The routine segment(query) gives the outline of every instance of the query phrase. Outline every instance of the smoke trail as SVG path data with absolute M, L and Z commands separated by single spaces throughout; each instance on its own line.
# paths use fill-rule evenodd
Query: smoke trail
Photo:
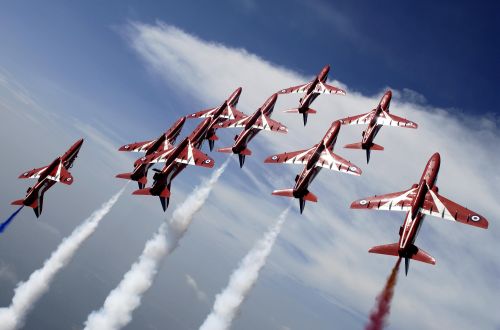
M 227 287 L 219 294 L 216 297 L 212 312 L 207 317 L 199 330 L 220 330 L 229 328 L 242 303 L 258 279 L 259 272 L 265 264 L 268 257 L 289 211 L 290 206 L 280 214 L 278 221 L 265 235 L 260 241 L 259 240 L 240 263 L 239 267 L 232 273 Z
M 0 309 L 0 330 L 16 329 L 22 326 L 26 315 L 39 298 L 48 290 L 51 283 L 58 271 L 68 264 L 71 259 L 80 246 L 96 229 L 100 221 L 110 210 L 122 193 L 125 188 L 122 188 L 118 193 L 113 196 L 97 210 L 93 212 L 90 216 L 67 237 L 63 240 L 57 248 L 45 262 L 41 268 L 32 273 L 27 281 L 19 283 L 16 289 L 10 306 L 5 308 Z
M 394 292 L 394 289 L 397 282 L 397 277 L 400 264 L 402 258 L 399 258 L 394 266 L 383 290 L 379 295 L 376 300 L 376 305 L 374 309 L 371 313 L 369 322 L 365 328 L 367 330 L 378 330 L 383 329 L 386 323 L 386 319 L 390 312 L 390 306 Z
M 14 212 L 7 220 L 0 224 L 0 233 L 3 233 L 4 231 L 13 219 L 14 219 L 24 206 L 22 206 Z
M 174 211 L 172 220 L 168 223 L 163 223 L 155 234 L 146 244 L 138 261 L 134 263 L 116 288 L 110 292 L 101 309 L 90 314 L 85 323 L 85 330 L 100 329 L 112 330 L 121 328 L 129 323 L 132 318 L 132 312 L 140 305 L 142 296 L 150 287 L 158 270 L 161 260 L 175 250 L 179 241 L 187 230 L 195 214 L 201 209 L 208 197 L 210 192 L 227 166 L 228 159 L 224 164 L 212 174 L 209 180 L 204 182 L 192 192 L 188 198 Z

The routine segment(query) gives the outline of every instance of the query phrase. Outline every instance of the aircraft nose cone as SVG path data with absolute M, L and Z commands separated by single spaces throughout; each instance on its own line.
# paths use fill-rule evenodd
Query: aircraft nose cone
M 387 95 L 385 96 L 392 97 L 392 91 L 391 90 L 387 90 L 385 94 Z

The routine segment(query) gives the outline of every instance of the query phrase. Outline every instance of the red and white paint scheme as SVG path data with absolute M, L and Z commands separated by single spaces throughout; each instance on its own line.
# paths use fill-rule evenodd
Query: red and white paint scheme
M 154 181 L 150 188 L 144 188 L 134 191 L 133 194 L 138 195 L 159 196 L 164 212 L 169 204 L 171 181 L 188 165 L 194 165 L 209 168 L 214 167 L 214 160 L 205 154 L 199 149 L 210 127 L 212 127 L 216 117 L 209 117 L 203 120 L 190 135 L 180 142 L 178 146 L 167 150 L 146 156 L 138 160 L 139 164 L 165 163 L 164 167 L 161 171 L 153 169 L 156 172 L 153 177 Z
M 315 99 L 321 94 L 335 94 L 346 95 L 346 91 L 342 89 L 327 84 L 326 82 L 330 68 L 327 64 L 313 80 L 305 84 L 292 87 L 278 91 L 278 94 L 300 93 L 304 93 L 307 95 L 300 99 L 300 104 L 298 108 L 287 110 L 284 112 L 291 113 L 299 113 L 303 115 L 304 127 L 307 123 L 308 114 L 315 114 L 316 110 L 310 108 L 310 106 Z
M 348 125 L 367 124 L 368 126 L 362 133 L 362 141 L 358 143 L 349 144 L 345 146 L 345 148 L 366 150 L 367 163 L 369 162 L 371 150 L 383 150 L 385 148 L 372 142 L 383 125 L 410 128 L 416 129 L 419 126 L 415 123 L 406 119 L 390 114 L 389 113 L 389 108 L 392 96 L 392 90 L 387 90 L 376 108 L 367 113 L 340 119 L 340 122 L 344 125 Z
M 241 119 L 228 120 L 217 124 L 218 128 L 238 127 L 242 127 L 244 128 L 242 132 L 234 138 L 235 142 L 233 146 L 218 149 L 219 152 L 238 154 L 239 158 L 240 167 L 242 167 L 246 156 L 253 154 L 247 146 L 250 141 L 262 130 L 274 131 L 281 133 L 287 133 L 288 131 L 287 127 L 278 122 L 271 119 L 271 117 L 277 98 L 277 94 L 274 94 L 268 98 L 262 106 L 250 116 L 246 116 Z
M 148 156 L 174 148 L 174 144 L 181 131 L 186 119 L 185 117 L 181 117 L 165 132 L 155 140 L 151 140 L 129 144 L 123 146 L 119 148 L 119 151 L 136 152 L 145 152 L 145 156 Z M 147 182 L 147 175 L 149 168 L 153 165 L 141 163 L 139 158 L 134 164 L 134 170 L 130 173 L 122 173 L 115 176 L 119 178 L 137 181 L 140 189 L 144 188 Z
M 61 156 L 55 159 L 50 165 L 28 171 L 20 175 L 19 178 L 24 179 L 33 178 L 38 180 L 36 184 L 32 187 L 28 188 L 26 196 L 24 199 L 13 201 L 10 205 L 24 205 L 33 208 L 36 216 L 39 217 L 42 212 L 43 206 L 43 201 L 44 193 L 57 182 L 60 182 L 67 185 L 71 185 L 73 182 L 73 178 L 68 169 L 72 167 L 74 162 L 83 143 L 83 139 L 81 139 L 76 142 Z
M 214 118 L 213 124 L 209 129 L 206 135 L 205 139 L 207 139 L 209 143 L 209 147 L 211 152 L 213 150 L 215 141 L 219 139 L 216 134 L 217 124 L 228 119 L 230 120 L 239 119 L 246 117 L 246 115 L 238 110 L 236 109 L 242 90 L 241 86 L 233 92 L 230 96 L 222 105 L 218 107 L 200 111 L 192 114 L 188 115 L 188 118 Z
M 341 126 L 339 121 L 334 121 L 321 141 L 309 149 L 283 153 L 271 156 L 265 159 L 265 163 L 275 163 L 304 164 L 306 165 L 300 175 L 296 175 L 294 188 L 277 190 L 273 191 L 272 195 L 299 198 L 300 213 L 302 213 L 305 205 L 305 201 L 317 202 L 317 197 L 307 189 L 322 168 L 338 171 L 358 176 L 362 173 L 361 169 L 350 162 L 335 154 L 333 151 Z
M 424 219 L 425 215 L 429 215 L 486 229 L 488 226 L 488 221 L 482 216 L 440 195 L 436 183 L 437 178 L 440 166 L 440 157 L 439 153 L 435 153 L 429 160 L 425 168 L 419 183 L 414 185 L 408 190 L 365 198 L 356 201 L 351 204 L 351 208 L 356 209 L 370 209 L 407 212 L 404 223 L 399 232 L 400 237 L 399 243 L 377 246 L 370 249 L 368 252 L 396 256 L 405 258 L 405 272 L 408 273 L 409 263 L 409 259 L 412 259 L 435 265 L 435 259 L 427 253 L 414 245 L 414 243 Z

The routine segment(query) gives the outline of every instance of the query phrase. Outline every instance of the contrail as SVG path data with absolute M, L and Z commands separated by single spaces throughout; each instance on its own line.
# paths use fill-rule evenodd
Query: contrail
M 224 171 L 228 163 L 229 158 L 220 168 L 215 171 L 209 179 L 196 188 L 182 204 L 174 211 L 172 219 L 169 223 L 162 223 L 157 232 L 146 244 L 140 257 L 131 267 L 117 287 L 111 291 L 100 310 L 92 312 L 85 322 L 85 330 L 99 330 L 104 329 L 109 330 L 120 329 L 129 323 L 132 318 L 132 312 L 140 305 L 142 296 L 151 286 L 162 260 L 176 249 L 179 241 L 187 230 L 195 214 L 202 208 L 212 189 Z
M 265 264 L 268 257 L 289 211 L 290 206 L 280 214 L 277 222 L 265 235 L 262 239 L 258 241 L 240 263 L 239 267 L 232 273 L 227 287 L 221 293 L 216 296 L 212 312 L 207 317 L 199 330 L 221 330 L 229 328 L 241 305 L 257 280 L 260 271 Z
M 67 237 L 63 240 L 57 248 L 45 262 L 41 268 L 32 273 L 27 281 L 19 283 L 14 292 L 14 295 L 10 306 L 5 308 L 0 308 L 0 330 L 9 330 L 21 327 L 27 314 L 39 298 L 48 290 L 51 283 L 58 271 L 68 264 L 82 243 L 95 231 L 101 220 L 111 209 L 125 189 L 123 188 L 97 210 L 93 212 L 90 216 Z
M 20 206 L 13 214 L 11 214 L 7 220 L 0 224 L 0 233 L 3 233 L 10 223 L 14 219 L 24 206 Z
M 369 330 L 378 330 L 383 329 L 386 323 L 386 319 L 390 312 L 390 306 L 394 292 L 395 284 L 396 286 L 398 272 L 401 260 L 401 258 L 399 258 L 394 266 L 383 290 L 378 296 L 376 301 L 376 305 L 373 311 L 371 312 L 369 322 L 364 329 Z

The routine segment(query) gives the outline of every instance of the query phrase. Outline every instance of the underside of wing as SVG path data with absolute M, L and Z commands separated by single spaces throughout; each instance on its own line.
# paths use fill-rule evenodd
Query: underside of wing
M 65 184 L 70 185 L 73 183 L 73 178 L 71 174 L 64 166 L 62 162 L 59 162 L 59 163 L 47 176 L 48 179 Z
M 392 193 L 381 195 L 377 195 L 370 197 L 364 198 L 353 202 L 350 207 L 354 209 L 374 209 L 378 210 L 399 211 L 408 211 L 411 207 L 411 203 L 416 193 L 417 188 L 411 188 L 411 189 L 399 192 Z
M 119 148 L 119 151 L 136 152 L 146 152 L 149 148 L 155 141 L 156 140 L 148 140 L 150 141 L 137 142 L 129 144 L 127 144 Z
M 263 114 L 256 120 L 256 121 L 252 127 L 257 129 L 273 131 L 283 133 L 287 133 L 288 131 L 287 127 L 280 123 Z
M 380 125 L 392 126 L 401 127 L 412 128 L 416 129 L 418 126 L 417 124 L 404 118 L 393 115 L 388 113 L 389 112 L 382 111 L 377 119 L 377 124 Z
M 250 117 L 242 117 L 244 118 L 236 119 L 231 119 L 221 122 L 216 123 L 216 128 L 227 128 L 231 127 L 232 128 L 245 127 Z
M 338 120 L 340 121 L 342 125 L 356 125 L 369 124 L 370 121 L 375 110 L 370 111 L 370 112 L 358 115 L 348 117 Z
M 44 166 L 44 167 L 32 169 L 32 170 L 22 173 L 18 178 L 25 179 L 31 178 L 38 179 L 43 171 L 47 169 L 48 166 Z
M 272 155 L 265 159 L 264 163 L 277 163 L 300 164 L 306 164 L 312 155 L 316 146 L 309 149 L 289 152 L 287 152 L 280 154 Z
M 190 143 L 188 145 L 175 160 L 176 162 L 183 163 L 189 165 L 193 165 L 210 168 L 214 167 L 214 160 L 200 150 L 196 148 Z
M 328 148 L 321 153 L 320 157 L 315 165 L 322 167 L 332 170 L 343 172 L 348 174 L 357 175 L 357 176 L 361 175 L 362 171 L 360 168 L 329 150 Z
M 235 120 L 241 119 L 245 117 L 247 117 L 244 113 L 238 110 L 233 106 L 228 105 L 221 115 L 220 117 L 232 120 L 233 119 L 237 119 Z
M 306 92 L 311 85 L 313 83 L 311 82 L 305 84 L 292 87 L 285 89 L 279 91 L 278 94 L 301 93 L 306 93 Z
M 482 228 L 488 228 L 488 221 L 482 216 L 477 213 L 462 206 L 446 198 L 431 190 L 426 193 L 424 205 L 420 210 L 421 213 L 448 220 L 455 221 L 474 226 Z
M 314 91 L 315 93 L 328 94 L 333 94 L 346 95 L 346 91 L 342 89 L 322 82 L 318 82 L 318 83 L 315 87 Z

